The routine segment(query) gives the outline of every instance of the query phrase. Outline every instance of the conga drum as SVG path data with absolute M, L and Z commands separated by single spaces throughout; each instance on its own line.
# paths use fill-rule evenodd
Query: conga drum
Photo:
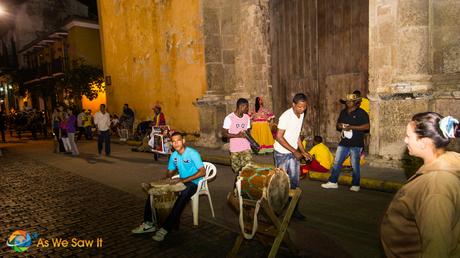
M 241 195 L 243 199 L 260 200 L 261 198 L 265 198 L 271 208 L 275 213 L 280 214 L 288 201 L 289 196 L 290 182 L 289 178 L 285 171 L 279 168 L 257 168 L 253 166 L 246 166 L 239 172 L 239 177 L 241 180 Z
M 150 188 L 147 190 L 150 195 L 151 199 L 151 203 L 153 208 L 152 211 L 154 217 L 154 221 L 160 226 L 163 224 L 167 217 L 170 213 L 174 204 L 178 197 L 180 191 L 184 190 L 186 188 L 183 183 L 179 183 L 171 185 L 169 180 L 159 180 L 150 183 Z

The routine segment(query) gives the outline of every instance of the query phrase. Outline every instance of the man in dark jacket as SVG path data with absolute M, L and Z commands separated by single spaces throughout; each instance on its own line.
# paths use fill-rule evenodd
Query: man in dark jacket
M 363 109 L 359 108 L 361 98 L 355 94 L 347 94 L 345 98 L 340 101 L 347 106 L 340 113 L 336 126 L 337 130 L 342 131 L 342 135 L 341 140 L 337 149 L 333 166 L 329 180 L 327 183 L 320 185 L 324 188 L 331 189 L 339 188 L 337 183 L 342 165 L 347 156 L 350 155 L 353 170 L 352 177 L 352 185 L 350 190 L 356 192 L 360 190 L 360 155 L 364 145 L 364 134 L 370 127 L 368 114 Z

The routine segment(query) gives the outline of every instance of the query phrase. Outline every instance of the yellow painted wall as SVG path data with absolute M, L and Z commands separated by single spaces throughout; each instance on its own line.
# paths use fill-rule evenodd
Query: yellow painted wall
M 88 28 L 75 26 L 69 29 L 68 34 L 67 42 L 69 45 L 69 56 L 72 61 L 79 58 L 84 58 L 86 64 L 95 66 L 102 67 L 102 63 L 100 41 L 99 30 Z
M 93 112 L 91 113 L 94 114 L 100 109 L 100 104 L 106 104 L 106 93 L 104 92 L 100 93 L 98 93 L 98 97 L 97 98 L 90 101 L 86 96 L 82 96 L 82 108 L 86 110 L 89 109 Z
M 134 110 L 136 114 L 136 120 L 143 120 L 152 115 L 151 107 L 158 102 L 162 105 L 168 124 L 174 129 L 186 132 L 197 132 L 199 128 L 199 115 L 198 110 L 192 103 L 204 94 L 206 85 L 203 34 L 201 29 L 200 0 L 159 0 L 155 1 L 133 0 L 128 1 L 98 0 L 104 67 L 104 74 L 111 77 L 112 85 L 108 86 L 107 95 L 108 109 L 120 114 L 124 103 L 128 103 Z

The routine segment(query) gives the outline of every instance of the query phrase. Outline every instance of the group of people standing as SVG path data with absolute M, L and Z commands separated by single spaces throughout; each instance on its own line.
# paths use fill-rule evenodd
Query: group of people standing
M 38 139 L 38 134 L 45 139 L 48 135 L 47 121 L 45 111 L 41 111 L 37 109 L 31 107 L 27 105 L 27 102 L 24 102 L 24 107 L 21 111 L 17 111 L 13 108 L 10 109 L 8 115 L 6 115 L 6 110 L 4 107 L 1 112 L 3 115 L 3 132 L 5 132 L 8 126 L 10 134 L 12 138 L 15 131 L 18 138 L 22 138 L 22 134 L 28 130 L 31 134 L 33 140 Z
M 122 114 L 119 119 L 116 114 L 110 114 L 107 110 L 105 104 L 101 104 L 99 111 L 92 115 L 90 109 L 82 110 L 76 117 L 73 109 L 66 109 L 62 106 L 56 107 L 52 115 L 52 123 L 53 133 L 55 137 L 55 152 L 61 152 L 78 156 L 79 154 L 78 148 L 75 140 L 79 140 L 84 135 L 87 140 L 92 140 L 93 133 L 97 134 L 97 144 L 99 157 L 104 150 L 106 156 L 110 156 L 111 150 L 111 137 L 112 133 L 119 135 L 121 140 L 124 136 L 126 140 L 129 135 L 133 133 L 133 126 L 135 118 L 134 111 L 126 104 L 124 104 Z M 157 104 L 152 108 L 154 113 L 150 120 L 149 125 L 154 126 L 160 126 L 166 123 L 164 114 L 161 111 L 161 106 Z
M 269 147 L 273 146 L 274 152 L 275 166 L 284 168 L 290 176 L 292 189 L 299 185 L 300 165 L 300 160 L 305 158 L 312 164 L 309 169 L 318 169 L 324 172 L 330 169 L 332 156 L 327 147 L 322 142 L 322 137 L 318 136 L 314 137 L 315 145 L 311 152 L 307 152 L 300 136 L 304 119 L 304 115 L 308 105 L 307 97 L 302 92 L 294 96 L 291 108 L 287 110 L 280 116 L 275 137 L 271 136 L 269 122 L 275 116 L 262 106 L 260 97 L 256 99 L 256 113 L 248 116 L 249 104 L 247 99 L 241 98 L 237 102 L 235 111 L 225 117 L 223 125 L 224 135 L 229 138 L 229 147 L 233 172 L 238 173 L 246 165 L 252 162 L 252 150 L 246 132 L 252 128 L 251 135 L 263 147 Z M 350 155 L 353 169 L 353 184 L 350 190 L 355 191 L 360 191 L 360 156 L 364 146 L 364 133 L 369 130 L 369 115 L 359 106 L 363 103 L 358 91 L 347 95 L 341 100 L 346 106 L 341 112 L 337 121 L 337 130 L 341 131 L 341 140 L 337 149 L 331 176 L 328 183 L 321 185 L 325 188 L 338 188 L 337 181 L 344 160 Z M 325 153 L 324 159 L 318 154 Z M 268 140 L 275 143 L 270 146 Z M 326 153 L 320 150 L 327 149 Z
M 77 133 L 77 127 L 79 130 L 78 138 L 80 138 L 83 133 L 88 141 L 92 139 L 93 130 L 94 126 L 98 134 L 98 151 L 99 157 L 102 153 L 103 147 L 104 144 L 105 155 L 110 156 L 110 131 L 111 119 L 110 115 L 106 110 L 105 104 L 101 104 L 100 109 L 93 117 L 90 112 L 90 110 L 83 110 L 77 117 L 74 113 L 74 110 L 69 108 L 65 109 L 62 105 L 55 108 L 52 114 L 52 122 L 53 134 L 55 138 L 55 152 L 57 153 L 61 152 L 75 156 L 79 156 L 79 151 L 75 140 L 76 140 L 75 134 Z
M 72 109 L 66 109 L 65 110 L 63 106 L 59 106 L 53 110 L 51 120 L 52 118 L 52 124 L 53 134 L 55 138 L 55 149 L 54 147 L 56 153 L 62 152 L 70 154 L 74 156 L 79 156 L 79 151 L 75 141 L 76 125 L 76 121 L 77 119 Z
M 274 153 L 275 165 L 280 168 L 284 169 L 289 176 L 290 180 L 290 186 L 293 190 L 299 186 L 300 159 L 305 158 L 311 158 L 304 148 L 301 142 L 300 135 L 304 118 L 304 114 L 307 108 L 307 97 L 304 93 L 299 93 L 294 96 L 292 103 L 292 107 L 287 110 L 280 116 L 277 130 L 273 145 Z M 248 140 L 248 132 L 251 128 L 251 119 L 248 113 L 249 107 L 249 103 L 247 99 L 241 98 L 237 100 L 235 111 L 226 116 L 223 123 L 224 135 L 229 138 L 229 145 L 231 164 L 234 173 L 238 174 L 242 168 L 252 162 L 252 153 L 250 143 Z M 306 217 L 301 214 L 297 206 L 292 217 L 302 220 Z M 266 125 L 258 125 L 259 127 L 263 126 L 268 127 L 268 120 L 273 118 L 273 115 L 265 111 L 264 117 Z M 267 129 L 263 129 L 265 130 L 267 135 Z

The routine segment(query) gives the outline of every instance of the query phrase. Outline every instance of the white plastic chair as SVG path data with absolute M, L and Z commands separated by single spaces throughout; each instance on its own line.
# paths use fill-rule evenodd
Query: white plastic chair
M 208 180 L 209 180 L 215 177 L 216 175 L 217 170 L 214 164 L 207 162 L 203 162 L 204 166 L 206 172 L 204 178 L 199 181 L 196 193 L 191 197 L 192 202 L 192 206 L 193 220 L 194 226 L 198 226 L 199 203 L 199 196 L 201 195 L 205 195 L 208 197 L 209 203 L 211 209 L 212 217 L 215 218 L 215 216 L 213 208 L 211 196 L 209 190 L 208 184 Z M 172 178 L 178 178 L 179 176 L 180 175 L 176 175 Z

